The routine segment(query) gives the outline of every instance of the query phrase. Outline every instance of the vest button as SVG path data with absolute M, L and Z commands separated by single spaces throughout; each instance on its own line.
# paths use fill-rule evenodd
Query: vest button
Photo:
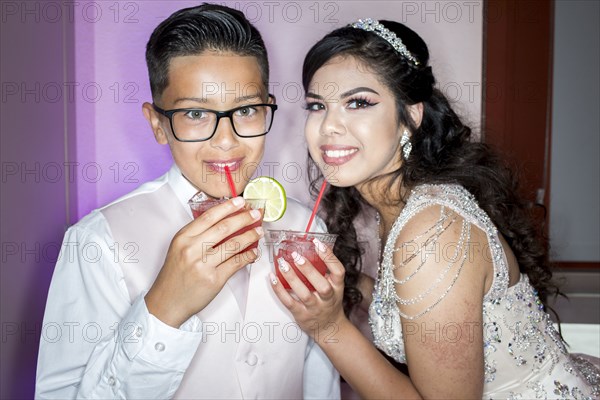
M 247 364 L 251 366 L 255 366 L 258 362 L 258 357 L 256 354 L 252 353 L 252 355 L 251 353 L 246 361 Z

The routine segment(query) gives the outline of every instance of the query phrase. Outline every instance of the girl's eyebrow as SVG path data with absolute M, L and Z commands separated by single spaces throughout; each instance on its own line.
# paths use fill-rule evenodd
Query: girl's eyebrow
M 339 96 L 340 99 L 348 97 L 360 92 L 368 92 L 373 93 L 378 95 L 380 94 L 376 91 L 370 88 L 366 87 L 358 87 L 347 91 L 343 93 Z M 325 99 L 321 95 L 311 92 L 307 92 L 305 97 L 308 97 L 322 100 Z
M 370 88 L 366 87 L 357 87 L 359 88 L 352 89 L 343 93 L 340 95 L 340 99 L 348 97 L 360 92 L 368 92 L 373 93 L 378 95 L 380 94 L 376 91 Z

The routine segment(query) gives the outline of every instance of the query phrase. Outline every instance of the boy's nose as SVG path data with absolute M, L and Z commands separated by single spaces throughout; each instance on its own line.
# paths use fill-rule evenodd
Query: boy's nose
M 215 135 L 210 139 L 210 143 L 212 147 L 218 148 L 224 151 L 227 151 L 238 146 L 239 144 L 238 137 L 235 133 L 233 129 L 232 121 L 228 118 L 220 118 Z

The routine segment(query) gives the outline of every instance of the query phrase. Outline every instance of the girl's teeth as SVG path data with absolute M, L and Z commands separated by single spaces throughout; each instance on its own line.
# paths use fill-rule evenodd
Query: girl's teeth
M 353 150 L 329 150 L 325 151 L 325 153 L 327 157 L 336 158 L 344 157 L 354 153 L 358 150 L 355 149 L 351 149 Z

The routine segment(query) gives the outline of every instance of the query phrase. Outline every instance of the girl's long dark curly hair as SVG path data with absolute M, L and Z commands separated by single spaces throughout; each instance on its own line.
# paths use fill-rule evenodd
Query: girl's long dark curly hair
M 533 222 L 530 204 L 520 197 L 517 178 L 488 145 L 471 140 L 471 129 L 462 122 L 442 93 L 434 87 L 435 81 L 429 62 L 428 48 L 419 35 L 402 24 L 390 21 L 379 21 L 386 27 L 395 33 L 420 63 L 417 67 L 401 55 L 385 40 L 373 33 L 350 27 L 340 28 L 327 35 L 313 46 L 305 58 L 303 69 L 303 85 L 306 92 L 315 72 L 335 56 L 352 56 L 378 76 L 380 81 L 394 94 L 397 106 L 398 121 L 411 131 L 412 153 L 398 170 L 386 176 L 393 182 L 400 181 L 408 194 L 417 185 L 429 183 L 448 183 L 461 185 L 475 196 L 480 206 L 489 216 L 505 239 L 517 258 L 521 271 L 527 274 L 531 283 L 537 290 L 542 301 L 545 305 L 548 295 L 561 293 L 551 281 L 552 276 L 547 254 L 547 241 Z M 339 235 L 334 251 L 346 269 L 346 290 L 344 294 L 344 307 L 347 314 L 362 300 L 357 285 L 361 269 L 361 254 L 353 221 L 360 213 L 364 204 L 362 197 L 354 187 L 330 187 L 321 200 L 326 222 L 330 231 Z M 313 160 L 309 156 L 309 174 L 311 181 L 311 189 L 314 193 L 323 177 Z M 423 103 L 422 123 L 417 127 L 409 115 L 407 106 Z

